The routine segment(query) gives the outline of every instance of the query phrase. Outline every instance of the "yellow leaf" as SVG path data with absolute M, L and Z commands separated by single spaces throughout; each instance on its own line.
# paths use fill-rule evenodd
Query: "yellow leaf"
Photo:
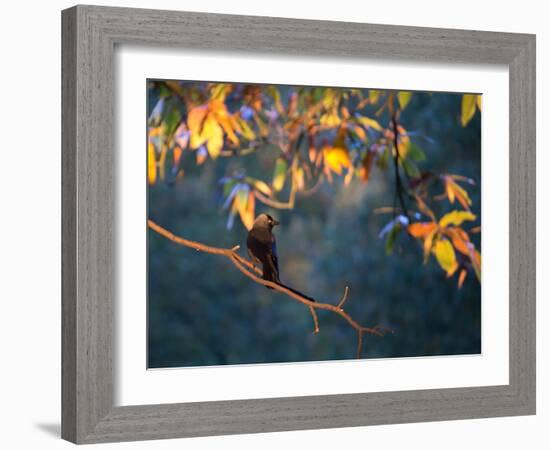
M 341 124 L 341 120 L 336 109 L 336 107 L 325 114 L 321 116 L 320 120 L 320 124 L 327 127 L 335 127 Z
M 239 144 L 239 140 L 235 133 L 231 122 L 227 113 L 224 109 L 216 112 L 216 118 L 218 122 L 222 127 L 226 134 L 229 140 L 235 144 Z
M 272 184 L 273 188 L 276 192 L 281 191 L 284 185 L 286 177 L 286 172 L 288 167 L 288 163 L 283 158 L 278 158 L 275 166 Z
M 351 167 L 351 163 L 349 155 L 347 149 L 340 147 L 328 147 L 328 146 L 324 148 L 325 164 L 327 166 L 335 173 L 342 176 L 342 169 L 345 167 L 349 169 Z
M 412 96 L 412 92 L 408 91 L 400 91 L 397 96 L 400 107 L 403 111 L 410 101 Z
M 452 244 L 446 239 L 438 239 L 435 243 L 433 251 L 438 262 L 441 267 L 447 274 L 447 276 L 451 276 L 455 272 L 458 267 L 454 250 Z
M 157 175 L 156 166 L 155 149 L 154 145 L 150 142 L 149 141 L 148 148 L 148 180 L 151 185 L 155 183 Z
M 242 223 L 249 231 L 252 227 L 254 222 L 255 212 L 255 198 L 253 193 L 249 191 L 248 196 L 246 203 L 240 202 L 239 207 L 239 213 Z
M 204 123 L 202 135 L 206 138 L 207 142 L 207 146 L 208 152 L 212 159 L 216 159 L 219 155 L 223 146 L 223 133 L 222 129 L 212 114 L 209 114 L 207 118 Z
M 470 212 L 466 211 L 459 211 L 455 210 L 446 214 L 440 219 L 439 224 L 441 228 L 444 228 L 451 224 L 457 226 L 461 225 L 465 221 L 472 221 L 476 219 L 476 216 Z
M 373 104 L 377 103 L 380 96 L 381 92 L 377 90 L 369 90 L 369 101 Z
M 368 117 L 362 116 L 356 116 L 357 119 L 361 125 L 368 129 L 371 128 L 377 131 L 382 131 L 383 127 L 374 119 Z
M 453 176 L 444 176 L 445 186 L 446 192 L 449 199 L 450 203 L 454 203 L 455 197 L 463 207 L 467 210 L 469 210 L 469 206 L 471 206 L 472 202 L 466 190 L 459 185 L 454 181 Z
M 190 140 L 190 145 L 192 149 L 196 149 L 205 142 L 206 138 L 203 137 L 203 127 L 208 110 L 206 105 L 201 106 L 192 108 L 188 115 L 187 121 L 188 127 L 191 133 Z
M 463 94 L 462 98 L 461 109 L 461 123 L 464 128 L 474 116 L 476 110 L 476 106 L 477 96 L 473 94 Z
M 481 111 L 482 107 L 482 97 L 481 95 L 477 95 L 476 98 L 476 104 L 479 110 Z

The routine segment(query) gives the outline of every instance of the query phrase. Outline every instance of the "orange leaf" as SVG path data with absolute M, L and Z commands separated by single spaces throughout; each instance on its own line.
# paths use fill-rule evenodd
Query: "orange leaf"
M 466 269 L 462 269 L 459 274 L 458 283 L 458 287 L 459 289 L 462 287 L 465 280 L 467 274 L 467 270 Z
M 437 226 L 434 222 L 417 222 L 419 223 L 414 223 L 408 226 L 408 232 L 413 236 L 417 238 L 425 238 L 436 230 Z
M 465 231 L 460 228 L 453 227 L 445 230 L 445 234 L 451 239 L 452 243 L 456 250 L 468 256 L 470 255 L 470 251 L 469 246 L 471 245 L 470 240 L 468 235 Z

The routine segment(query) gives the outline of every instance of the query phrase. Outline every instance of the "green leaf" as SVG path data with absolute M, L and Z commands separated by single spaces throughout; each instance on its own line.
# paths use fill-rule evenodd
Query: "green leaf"
M 388 233 L 385 244 L 385 250 L 388 255 L 392 254 L 394 247 L 396 238 L 399 232 L 402 228 L 400 224 L 401 223 L 396 222 Z
M 272 184 L 273 188 L 276 192 L 281 191 L 284 186 L 288 165 L 287 161 L 282 158 L 277 158 L 275 167 L 274 172 Z
M 464 128 L 467 125 L 473 117 L 476 110 L 476 106 L 477 96 L 473 94 L 463 94 L 462 98 L 461 109 L 461 123 Z
M 423 150 L 414 143 L 410 142 L 407 154 L 407 157 L 415 161 L 422 161 L 426 160 L 426 156 Z
M 412 92 L 408 91 L 400 91 L 397 96 L 400 107 L 402 110 L 406 108 L 412 97 Z
M 416 178 L 420 177 L 420 172 L 418 168 L 415 163 L 411 161 L 407 158 L 403 159 L 401 159 L 401 163 L 407 175 L 412 178 Z

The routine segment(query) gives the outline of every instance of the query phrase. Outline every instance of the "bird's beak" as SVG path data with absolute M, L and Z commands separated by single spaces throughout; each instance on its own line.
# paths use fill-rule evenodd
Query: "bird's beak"
M 274 219 L 273 220 L 273 226 L 278 225 L 280 225 L 280 222 Z

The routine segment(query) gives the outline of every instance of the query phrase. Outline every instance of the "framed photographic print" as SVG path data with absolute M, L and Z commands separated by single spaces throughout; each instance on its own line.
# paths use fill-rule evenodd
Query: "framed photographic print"
M 531 35 L 84 6 L 63 10 L 63 438 L 79 443 L 216 435 L 528 414 L 535 413 L 535 40 Z

